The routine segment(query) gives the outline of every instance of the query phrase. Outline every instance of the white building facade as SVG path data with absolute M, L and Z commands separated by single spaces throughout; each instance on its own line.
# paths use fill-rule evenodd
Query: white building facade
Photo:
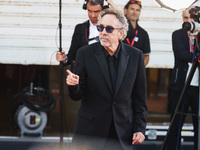
M 32 64 L 43 65 L 59 65 L 55 58 L 55 55 L 59 48 L 59 30 L 58 26 L 59 20 L 59 0 L 6 0 L 0 1 L 0 64 L 21 64 L 28 65 Z M 150 60 L 147 67 L 152 68 L 172 68 L 174 61 L 172 49 L 171 36 L 173 31 L 182 27 L 182 12 L 174 12 L 163 9 L 153 0 L 142 0 L 142 9 L 139 24 L 142 27 L 149 33 L 151 48 Z M 87 15 L 87 11 L 83 10 L 82 7 L 84 0 L 62 0 L 62 48 L 67 52 L 70 46 L 71 40 L 75 25 L 88 19 Z M 118 7 L 122 10 L 127 1 L 123 0 L 113 0 Z

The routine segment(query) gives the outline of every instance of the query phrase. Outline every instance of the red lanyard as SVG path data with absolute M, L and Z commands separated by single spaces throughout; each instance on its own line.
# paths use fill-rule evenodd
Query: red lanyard
M 189 36 L 189 40 L 191 49 L 191 53 L 193 53 L 194 47 L 194 45 L 192 45 L 190 37 Z
M 86 41 L 87 39 L 87 29 L 86 27 L 85 33 Z
M 137 31 L 136 29 L 135 36 L 132 41 L 130 45 L 130 42 L 128 38 L 126 38 L 127 42 L 130 46 L 133 46 L 135 41 L 135 37 L 136 37 L 138 33 L 138 29 Z

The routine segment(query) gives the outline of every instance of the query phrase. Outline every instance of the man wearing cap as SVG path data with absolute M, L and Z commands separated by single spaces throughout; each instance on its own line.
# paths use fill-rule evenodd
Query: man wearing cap
M 132 0 L 131 0 L 125 5 L 124 10 L 124 11 L 128 19 L 129 25 L 129 30 L 127 34 L 127 36 L 123 42 L 131 46 L 133 46 L 139 49 L 143 52 L 144 58 L 145 67 L 148 64 L 149 60 L 149 55 L 151 51 L 150 47 L 150 43 L 149 38 L 147 31 L 143 29 L 143 28 L 138 25 L 138 22 L 142 6 L 140 1 Z M 134 29 L 136 30 L 134 32 L 133 28 Z M 132 27 L 133 29 L 131 29 Z

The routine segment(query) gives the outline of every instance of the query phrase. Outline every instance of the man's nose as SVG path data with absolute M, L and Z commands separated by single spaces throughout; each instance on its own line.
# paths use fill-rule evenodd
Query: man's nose
M 103 34 L 107 34 L 107 33 L 105 26 L 102 32 Z
M 92 17 L 95 17 L 95 12 L 92 12 Z

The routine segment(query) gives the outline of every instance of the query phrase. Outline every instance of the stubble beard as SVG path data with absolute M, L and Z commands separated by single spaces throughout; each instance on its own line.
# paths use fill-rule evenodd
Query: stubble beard
M 111 46 L 111 43 L 102 41 L 101 38 L 105 38 L 108 39 L 108 37 L 103 35 L 101 35 L 100 38 L 100 42 L 102 46 L 107 47 Z

